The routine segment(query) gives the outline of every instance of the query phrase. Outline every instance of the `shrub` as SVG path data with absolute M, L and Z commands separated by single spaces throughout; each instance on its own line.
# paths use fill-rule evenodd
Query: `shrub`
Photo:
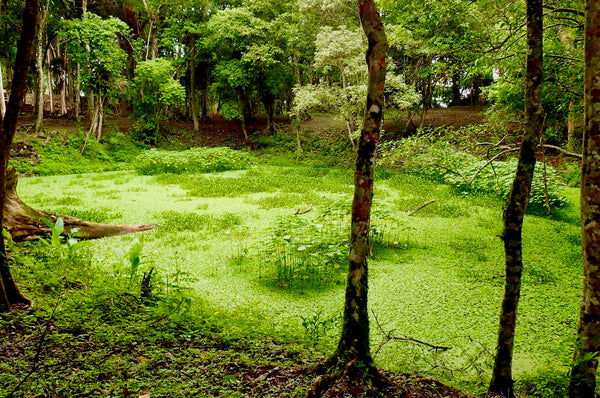
M 506 158 L 507 154 L 493 162 L 488 164 L 488 160 L 462 149 L 457 149 L 452 141 L 458 133 L 440 136 L 439 131 L 430 131 L 422 134 L 406 138 L 400 141 L 392 141 L 384 143 L 380 148 L 378 154 L 378 163 L 380 167 L 398 170 L 404 172 L 415 172 L 429 179 L 446 183 L 451 185 L 464 194 L 474 193 L 495 194 L 503 199 L 507 198 L 510 192 L 515 174 L 517 162 L 516 158 Z M 531 208 L 540 208 L 546 206 L 546 197 L 544 181 L 541 164 L 537 163 L 529 203 Z M 552 206 L 560 206 L 565 204 L 565 199 L 560 193 L 556 169 L 546 165 L 546 179 L 549 201 Z M 495 154 L 489 154 L 490 159 Z
M 153 149 L 146 151 L 137 157 L 134 163 L 134 167 L 140 174 L 147 175 L 152 175 L 164 173 L 182 174 L 185 173 L 202 173 L 244 169 L 250 164 L 250 158 L 247 153 L 230 149 L 226 147 L 216 147 L 214 148 L 196 148 L 180 152 L 170 151 L 164 151 Z

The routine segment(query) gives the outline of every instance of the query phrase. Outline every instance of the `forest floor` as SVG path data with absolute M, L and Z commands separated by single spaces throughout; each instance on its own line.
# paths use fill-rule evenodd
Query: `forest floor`
M 193 129 L 192 121 L 179 120 L 165 121 L 162 125 L 167 127 L 168 135 L 166 140 L 179 140 L 182 144 L 192 146 L 221 146 L 225 145 L 236 147 L 245 145 L 240 120 L 227 120 L 219 116 L 212 115 L 209 119 L 200 119 L 200 128 L 201 134 L 189 134 Z M 428 111 L 423 119 L 423 126 L 430 127 L 451 126 L 458 128 L 473 124 L 480 124 L 485 123 L 485 107 L 453 107 L 432 109 Z M 314 116 L 302 122 L 302 131 L 324 132 L 329 129 L 345 129 L 343 123 L 336 119 L 335 115 L 328 114 Z M 400 136 L 408 127 L 408 131 L 413 131 L 421 123 L 418 115 L 413 116 L 412 123 L 408 123 L 408 113 L 404 112 L 397 117 L 389 118 L 384 122 L 384 130 L 391 136 Z M 84 120 L 79 124 L 67 118 L 59 117 L 47 117 L 43 123 L 46 130 L 76 131 L 87 127 L 90 121 Z M 133 119 L 128 117 L 107 117 L 105 128 L 115 128 L 123 132 L 131 130 L 134 123 Z M 262 118 L 255 118 L 248 126 L 250 133 L 260 133 L 266 126 L 266 120 Z M 275 120 L 278 125 L 290 125 L 290 118 L 280 117 Z M 20 119 L 20 125 L 31 124 L 31 119 L 27 116 Z
M 131 325 L 120 330 L 117 338 L 106 339 L 105 343 L 80 329 L 80 325 L 59 325 L 48 319 L 35 319 L 35 311 L 15 317 L 0 315 L 0 352 L 7 366 L 14 365 L 18 357 L 30 358 L 29 369 L 14 369 L 13 376 L 7 378 L 8 387 L 1 382 L 0 397 L 37 397 L 30 388 L 40 383 L 35 379 L 43 379 L 45 396 L 50 398 L 74 396 L 86 396 L 136 398 L 190 396 L 197 397 L 300 397 L 308 388 L 313 379 L 312 369 L 317 358 L 308 358 L 306 354 L 269 339 L 229 341 L 203 334 L 151 343 L 143 331 L 137 336 L 127 336 Z M 382 375 L 391 384 L 388 388 L 375 390 L 369 386 L 350 382 L 337 383 L 323 396 L 333 398 L 361 397 L 412 398 L 467 398 L 471 397 L 435 380 L 383 371 Z M 127 379 L 125 386 L 109 382 L 120 377 Z M 22 358 L 17 363 L 25 364 Z M 0 368 L 0 374 L 7 370 Z

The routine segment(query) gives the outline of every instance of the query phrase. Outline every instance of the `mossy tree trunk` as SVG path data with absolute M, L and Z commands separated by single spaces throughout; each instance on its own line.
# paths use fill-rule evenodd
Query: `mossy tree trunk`
M 489 391 L 510 398 L 514 397 L 514 390 L 512 374 L 512 362 L 518 305 L 520 296 L 522 267 L 522 227 L 532 183 L 536 159 L 536 150 L 543 123 L 542 93 L 543 61 L 543 4 L 542 0 L 527 0 L 527 66 L 525 82 L 525 108 L 526 122 L 514 181 L 504 212 L 504 228 L 502 236 L 505 254 L 505 287 L 500 318 L 496 356 Z
M 600 93 L 598 89 L 600 82 L 600 1 L 587 0 L 586 5 L 585 42 L 584 46 L 585 60 L 584 85 L 584 115 L 585 119 L 581 190 L 581 223 L 583 274 L 583 292 L 574 358 L 569 391 L 569 398 L 595 398 L 596 376 L 598 364 L 598 352 L 600 352 Z
M 39 4 L 38 0 L 27 0 L 24 9 L 21 36 L 18 43 L 18 48 L 9 102 L 6 113 L 0 128 L 0 232 L 4 227 L 4 209 L 6 198 L 6 183 L 7 169 L 12 141 L 14 137 L 20 105 L 24 99 L 31 58 L 34 38 L 38 21 Z M 20 293 L 12 277 L 9 266 L 4 242 L 4 238 L 0 238 L 0 312 L 9 311 L 15 303 L 29 305 L 30 301 Z
M 352 207 L 351 240 L 349 258 L 349 268 L 346 288 L 342 332 L 336 351 L 325 363 L 335 376 L 342 374 L 352 378 L 369 380 L 375 383 L 380 382 L 380 376 L 373 361 L 370 349 L 370 330 L 368 308 L 368 262 L 370 221 L 373 192 L 375 153 L 379 139 L 384 101 L 384 92 L 388 46 L 383 26 L 375 4 L 374 0 L 358 0 L 360 21 L 368 40 L 368 47 L 366 58 L 369 74 L 368 88 L 363 126 L 358 143 L 356 165 L 354 176 L 355 189 Z M 318 396 L 324 388 L 315 382 L 306 396 Z

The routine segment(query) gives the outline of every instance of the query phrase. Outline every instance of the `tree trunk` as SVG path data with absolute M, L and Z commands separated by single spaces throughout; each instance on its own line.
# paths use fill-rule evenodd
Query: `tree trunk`
M 60 79 L 61 85 L 61 110 L 60 115 L 63 116 L 68 113 L 67 104 L 67 78 L 68 64 L 68 60 L 67 53 L 65 52 L 62 54 L 63 58 L 63 62 Z M 60 56 L 61 49 L 60 48 L 60 40 L 58 40 L 57 47 L 57 52 Z
M 50 115 L 54 115 L 54 110 L 53 89 L 52 73 L 51 68 L 51 56 L 50 49 L 48 49 L 47 54 L 47 74 L 48 80 L 47 78 L 49 93 L 49 107 Z
M 7 112 L 0 127 L 0 232 L 4 227 L 4 207 L 6 202 L 7 168 L 10 155 L 10 149 L 16 128 L 20 105 L 24 99 L 34 38 L 37 29 L 39 4 L 37 0 L 27 0 L 23 13 L 21 37 L 18 42 L 14 78 L 12 82 L 11 91 Z M 4 238 L 0 238 L 0 312 L 8 311 L 16 304 L 30 305 L 30 301 L 20 293 L 11 275 L 5 248 Z
M 368 261 L 370 220 L 373 191 L 375 152 L 379 140 L 384 100 L 384 91 L 388 45 L 383 26 L 375 4 L 374 0 L 358 0 L 359 12 L 361 23 L 368 40 L 368 48 L 366 56 L 369 73 L 368 89 L 363 126 L 359 140 L 354 178 L 355 188 L 352 207 L 351 242 L 349 257 L 349 267 L 345 297 L 345 302 L 341 337 L 336 350 L 327 363 L 327 368 L 333 368 L 336 373 L 356 378 L 369 380 L 375 383 L 382 381 L 375 366 L 370 349 L 370 332 L 368 308 Z M 322 390 L 316 381 L 306 395 L 310 397 L 320 396 Z
M 5 93 L 4 91 L 3 76 L 2 72 L 1 63 L 0 64 L 0 121 L 3 119 L 6 113 Z
M 542 33 L 543 34 L 542 0 L 527 0 L 527 64 L 525 84 L 525 109 L 526 121 L 516 173 L 504 213 L 504 227 L 502 238 L 504 242 L 505 260 L 505 288 L 501 311 L 497 350 L 489 392 L 498 394 L 511 398 L 515 396 L 512 376 L 512 361 L 518 304 L 520 295 L 522 264 L 522 225 L 531 188 L 536 160 L 536 152 L 543 121 L 542 95 L 543 59 Z
M 4 226 L 14 241 L 25 241 L 36 240 L 41 237 L 48 236 L 52 231 L 42 219 L 48 220 L 54 224 L 60 216 L 64 220 L 64 236 L 72 234 L 74 228 L 78 229 L 78 239 L 92 239 L 138 232 L 149 230 L 155 228 L 155 224 L 125 225 L 96 223 L 81 220 L 73 217 L 54 214 L 34 209 L 22 202 L 18 197 L 16 188 L 18 179 L 14 168 L 8 171 L 6 182 L 6 195 L 4 209 Z
M 266 129 L 268 134 L 272 135 L 275 133 L 274 112 L 274 103 L 275 97 L 269 93 L 262 96 L 263 100 L 263 105 L 265 109 L 267 120 L 267 125 Z
M 596 377 L 600 347 L 600 235 L 597 230 L 600 220 L 600 145 L 600 94 L 597 88 L 600 84 L 600 67 L 598 56 L 600 49 L 600 4 L 596 1 L 588 0 L 586 6 L 586 17 L 584 50 L 585 58 L 584 87 L 584 112 L 585 122 L 582 167 L 581 198 L 581 240 L 584 278 L 582 300 L 569 392 L 569 398 L 595 398 Z
M 75 120 L 78 121 L 80 120 L 81 108 L 81 66 L 79 62 L 77 62 L 76 69 L 76 78 L 74 98 L 75 102 Z
M 240 101 L 242 105 L 242 117 L 241 121 L 245 142 L 247 142 L 249 138 L 247 127 L 247 122 L 250 117 L 251 113 L 251 105 L 249 100 L 246 95 L 244 89 L 239 89 L 238 94 Z
M 97 105 L 98 113 L 98 117 L 97 124 L 95 130 L 95 139 L 98 143 L 101 141 L 103 128 L 103 118 L 104 114 L 103 101 L 103 97 L 99 96 L 98 95 Z
M 44 84 L 43 61 L 43 39 L 44 33 L 47 8 L 45 5 L 40 15 L 39 13 L 39 19 L 36 42 L 36 64 L 37 72 L 35 109 L 34 114 L 36 119 L 35 124 L 35 133 L 37 134 L 42 130 L 43 124 L 44 98 Z
M 195 47 L 195 36 L 192 34 L 190 38 L 190 46 L 191 50 L 189 66 L 190 70 L 190 94 L 191 109 L 194 131 L 199 131 L 199 125 L 197 97 L 196 84 L 196 71 L 195 54 L 196 56 Z
M 569 100 L 568 114 L 567 129 L 567 149 L 570 153 L 574 151 L 575 131 L 575 99 L 572 95 Z

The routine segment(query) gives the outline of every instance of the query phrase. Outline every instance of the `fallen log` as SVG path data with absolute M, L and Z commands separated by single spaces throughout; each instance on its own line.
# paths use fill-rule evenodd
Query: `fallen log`
M 60 216 L 64 222 L 64 235 L 72 235 L 75 229 L 78 239 L 93 239 L 133 233 L 150 230 L 157 226 L 153 224 L 122 225 L 91 222 L 78 219 L 74 217 L 50 213 L 35 209 L 22 202 L 17 194 L 17 184 L 18 178 L 15 168 L 7 169 L 6 192 L 4 215 L 4 226 L 14 241 L 30 241 L 51 235 L 52 229 L 44 222 L 44 218 L 54 225 Z

